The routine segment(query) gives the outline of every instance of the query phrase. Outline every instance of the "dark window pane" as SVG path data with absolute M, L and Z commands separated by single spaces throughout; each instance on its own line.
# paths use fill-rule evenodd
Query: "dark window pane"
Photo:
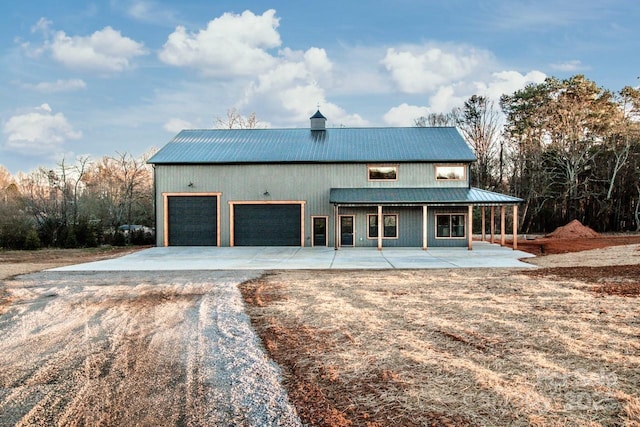
M 465 219 L 464 215 L 452 215 L 451 219 L 452 225 L 452 233 L 451 237 L 465 237 Z
M 397 223 L 396 218 L 398 218 L 394 215 L 385 215 L 383 219 L 384 223 L 384 232 L 383 236 L 385 237 L 389 237 L 393 238 L 397 237 Z
M 376 215 L 369 215 L 368 218 L 368 237 L 369 237 L 373 238 L 378 236 L 378 232 L 377 217 Z
M 437 220 L 437 237 L 450 237 L 450 216 L 446 215 L 438 215 L 436 216 Z

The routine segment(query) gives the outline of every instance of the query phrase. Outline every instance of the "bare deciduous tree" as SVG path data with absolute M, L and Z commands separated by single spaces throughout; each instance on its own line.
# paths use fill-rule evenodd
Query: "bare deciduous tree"
M 464 104 L 463 108 L 456 112 L 456 123 L 462 134 L 474 150 L 477 160 L 473 167 L 475 174 L 475 185 L 485 189 L 495 187 L 494 172 L 497 167 L 501 171 L 502 150 L 500 150 L 500 112 L 495 106 L 494 102 L 482 96 L 472 95 Z M 500 159 L 497 165 L 496 159 Z
M 254 129 L 260 127 L 260 123 L 256 116 L 255 112 L 250 113 L 248 117 L 244 117 L 235 107 L 227 110 L 225 118 L 216 117 L 215 122 L 215 127 L 221 129 Z
M 414 119 L 414 127 L 439 127 L 456 126 L 456 118 L 453 112 L 447 113 L 431 113 L 426 116 L 422 116 Z

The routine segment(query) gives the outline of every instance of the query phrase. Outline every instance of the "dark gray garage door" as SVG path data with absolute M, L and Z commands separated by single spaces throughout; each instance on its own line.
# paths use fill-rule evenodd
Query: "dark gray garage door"
M 234 204 L 234 245 L 239 246 L 301 246 L 301 204 Z
M 217 196 L 170 196 L 168 199 L 168 246 L 217 246 Z

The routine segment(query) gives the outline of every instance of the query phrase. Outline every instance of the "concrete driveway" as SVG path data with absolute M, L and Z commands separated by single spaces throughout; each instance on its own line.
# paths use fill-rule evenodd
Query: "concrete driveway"
M 474 242 L 473 251 L 462 248 L 432 248 L 424 251 L 419 248 L 386 248 L 379 252 L 376 248 L 342 248 L 337 251 L 332 248 L 267 247 L 158 247 L 144 250 L 118 258 L 57 268 L 51 271 L 132 271 L 185 270 L 265 270 L 288 269 L 424 269 L 447 268 L 536 268 L 532 265 L 519 260 L 535 255 L 485 242 Z

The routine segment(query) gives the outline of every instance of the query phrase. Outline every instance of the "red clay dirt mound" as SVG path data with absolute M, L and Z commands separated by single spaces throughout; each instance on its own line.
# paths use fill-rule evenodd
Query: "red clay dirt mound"
M 557 238 L 561 239 L 570 238 L 593 238 L 601 236 L 588 226 L 584 226 L 581 222 L 577 220 L 573 220 L 564 226 L 558 227 L 552 232 L 546 235 L 545 237 L 550 238 Z

